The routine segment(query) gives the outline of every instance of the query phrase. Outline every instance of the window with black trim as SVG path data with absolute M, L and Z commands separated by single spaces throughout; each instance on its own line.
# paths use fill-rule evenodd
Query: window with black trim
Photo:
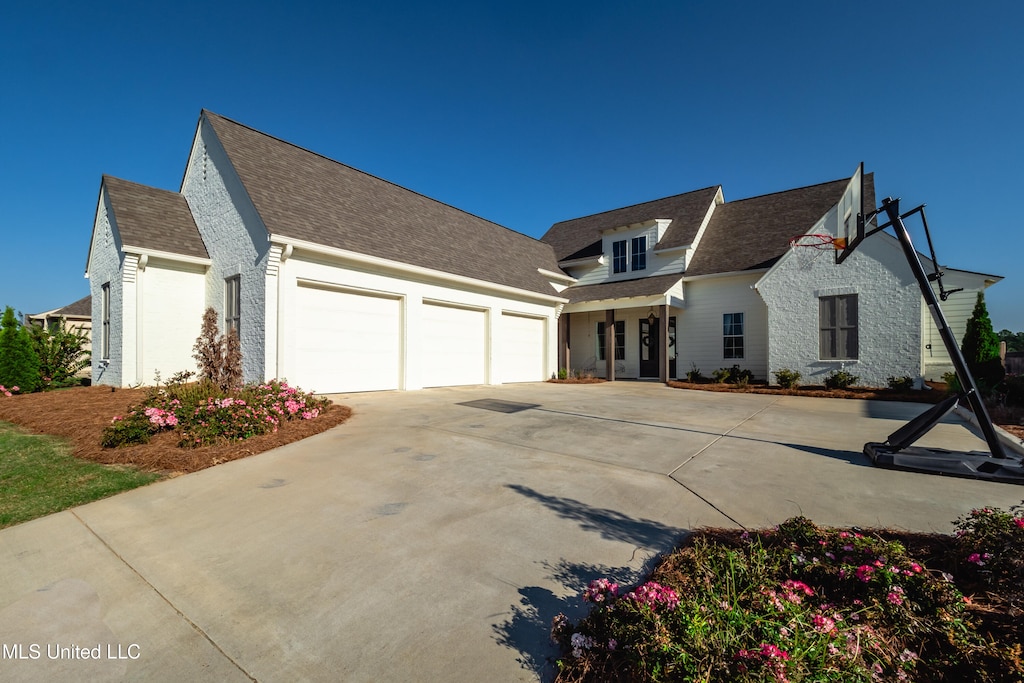
M 612 243 L 613 251 L 613 272 L 616 273 L 627 272 L 627 245 L 626 240 L 621 240 Z
M 723 315 L 723 357 L 726 359 L 740 359 L 744 358 L 744 315 L 741 311 L 740 313 L 727 313 Z
M 820 343 L 819 352 L 821 360 L 854 360 L 858 358 L 859 349 L 858 320 L 858 298 L 855 293 L 846 295 L 824 296 L 819 298 L 819 337 Z
M 101 331 L 100 348 L 101 352 L 100 357 L 104 360 L 109 360 L 110 356 L 110 283 L 104 283 L 101 288 Z
M 625 360 L 625 321 L 615 321 L 614 325 L 615 331 L 615 345 L 614 360 Z M 605 322 L 597 322 L 597 360 L 602 361 L 606 360 L 605 347 Z
M 646 235 L 631 238 L 631 252 L 630 256 L 631 264 L 631 270 L 636 271 L 646 269 L 646 261 L 647 239 Z
M 229 332 L 233 331 L 240 336 L 240 275 L 236 275 L 225 280 L 225 332 Z

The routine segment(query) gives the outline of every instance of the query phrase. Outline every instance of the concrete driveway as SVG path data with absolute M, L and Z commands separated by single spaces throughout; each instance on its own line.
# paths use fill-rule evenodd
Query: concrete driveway
M 313 438 L 254 457 L 153 485 L 0 532 L 0 680 L 513 681 L 551 678 L 548 625 L 558 611 L 577 617 L 585 611 L 577 593 L 594 577 L 634 581 L 653 556 L 699 525 L 759 527 L 802 513 L 821 523 L 949 532 L 952 520 L 975 506 L 1017 504 L 1024 496 L 1022 487 L 874 469 L 860 453 L 863 442 L 884 437 L 924 407 L 907 404 L 689 392 L 642 382 L 576 386 L 539 384 L 338 396 L 357 411 L 349 423 Z M 951 419 L 929 434 L 923 444 L 983 450 L 985 442 Z M 508 402 L 535 405 L 514 413 Z

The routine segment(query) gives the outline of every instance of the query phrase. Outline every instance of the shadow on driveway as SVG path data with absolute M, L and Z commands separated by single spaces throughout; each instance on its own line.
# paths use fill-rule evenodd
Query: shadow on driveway
M 656 552 L 639 568 L 628 566 L 612 567 L 608 565 L 570 562 L 563 558 L 557 564 L 541 563 L 548 573 L 547 578 L 559 584 L 566 595 L 561 597 L 545 587 L 531 586 L 519 588 L 520 602 L 510 606 L 511 614 L 505 621 L 492 627 L 498 644 L 518 651 L 521 655 L 517 659 L 523 669 L 531 670 L 543 681 L 552 681 L 557 671 L 555 661 L 559 654 L 557 646 L 549 639 L 552 621 L 559 613 L 576 622 L 590 611 L 580 596 L 591 581 L 600 578 L 610 578 L 623 585 L 634 584 L 651 571 L 659 558 L 658 554 L 670 551 L 688 535 L 688 530 L 668 526 L 654 520 L 634 518 L 612 509 L 595 507 L 570 498 L 546 495 L 526 486 L 508 485 L 509 489 L 543 504 L 562 518 L 575 521 L 582 529 L 600 534 L 603 539 L 626 543 Z

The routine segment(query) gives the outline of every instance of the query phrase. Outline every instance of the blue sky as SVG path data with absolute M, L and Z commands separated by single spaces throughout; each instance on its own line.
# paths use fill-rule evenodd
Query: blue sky
M 205 108 L 537 238 L 556 221 L 722 183 L 727 201 L 847 177 L 862 159 L 875 174 L 878 196 L 900 196 L 906 209 L 925 202 L 940 261 L 955 267 L 1006 276 L 986 294 L 995 329 L 1024 330 L 1020 196 L 1024 181 L 1024 41 L 1024 2 L 685 2 L 374 2 L 37 2 L 8 4 L 0 28 L 0 194 L 5 263 L 0 272 L 0 304 L 33 313 L 66 304 L 89 293 L 83 275 L 101 173 L 177 191 L 200 110 Z

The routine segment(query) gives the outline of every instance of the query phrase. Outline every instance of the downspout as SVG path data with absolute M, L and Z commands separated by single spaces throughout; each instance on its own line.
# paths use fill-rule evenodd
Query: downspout
M 143 333 L 143 273 L 148 263 L 148 254 L 143 254 L 138 256 L 136 271 L 136 378 L 136 384 L 141 385 L 144 383 L 143 372 L 143 346 L 144 342 Z
M 284 361 L 284 331 L 285 327 L 283 319 L 284 309 L 283 303 L 285 262 L 290 258 L 293 252 L 293 246 L 290 244 L 285 244 L 281 252 L 279 259 L 277 278 L 277 309 L 276 322 L 277 328 L 276 333 L 277 337 L 276 362 L 276 379 L 280 379 L 284 373 L 282 372 Z

